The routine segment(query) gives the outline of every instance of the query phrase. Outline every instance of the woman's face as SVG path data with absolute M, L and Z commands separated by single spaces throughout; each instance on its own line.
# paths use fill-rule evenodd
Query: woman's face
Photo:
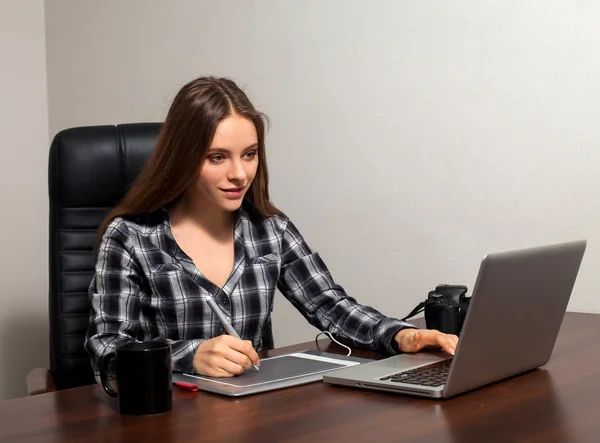
M 252 121 L 237 114 L 233 114 L 220 122 L 216 129 L 214 137 L 201 166 L 199 174 L 195 183 L 195 193 L 203 203 L 228 211 L 235 211 L 240 207 L 244 196 L 252 182 L 256 174 L 258 166 L 258 141 L 256 129 Z

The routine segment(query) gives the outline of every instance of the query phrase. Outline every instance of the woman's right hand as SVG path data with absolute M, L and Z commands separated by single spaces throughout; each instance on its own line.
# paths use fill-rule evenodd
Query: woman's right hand
M 259 365 L 259 358 L 257 353 L 249 340 L 241 340 L 230 335 L 222 335 L 205 341 L 198 346 L 193 362 L 194 370 L 200 374 L 213 377 L 231 377 L 235 375 L 240 374 L 254 365 Z

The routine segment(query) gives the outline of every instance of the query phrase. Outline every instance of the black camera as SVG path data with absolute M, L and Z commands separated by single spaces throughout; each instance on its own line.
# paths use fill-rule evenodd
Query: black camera
M 404 320 L 414 316 L 424 310 L 425 320 L 427 329 L 435 329 L 445 333 L 460 335 L 469 304 L 471 298 L 466 296 L 468 290 L 466 286 L 460 285 L 454 285 L 443 284 L 436 286 L 435 290 L 429 292 L 426 300 L 418 305 Z

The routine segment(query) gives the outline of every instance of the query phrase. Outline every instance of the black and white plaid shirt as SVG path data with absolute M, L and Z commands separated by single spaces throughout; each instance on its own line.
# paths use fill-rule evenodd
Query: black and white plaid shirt
M 254 215 L 252 208 L 243 207 L 237 212 L 234 239 L 235 258 L 233 270 L 223 288 L 218 287 L 202 275 L 193 262 L 178 246 L 173 236 L 167 211 L 161 210 L 133 219 L 116 218 L 106 229 L 98 254 L 94 277 L 89 288 L 92 309 L 85 346 L 97 375 L 99 360 L 123 341 L 165 339 L 172 344 L 174 371 L 192 372 L 193 357 L 200 342 L 225 333 L 206 301 L 207 297 L 213 296 L 243 340 L 250 340 L 257 351 L 261 350 L 263 330 L 272 310 L 276 287 L 318 330 L 328 331 L 341 342 L 350 346 L 373 350 L 386 354 L 398 353 L 392 339 L 399 330 L 410 325 L 400 320 L 389 318 L 370 307 L 359 304 L 336 284 L 318 253 L 311 250 L 297 229 L 287 217 L 282 215 L 266 218 Z

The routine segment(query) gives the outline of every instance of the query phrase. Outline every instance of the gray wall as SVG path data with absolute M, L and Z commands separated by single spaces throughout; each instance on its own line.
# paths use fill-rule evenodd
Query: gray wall
M 228 75 L 246 87 L 257 106 L 271 116 L 272 126 L 267 139 L 274 200 L 297 224 L 313 248 L 321 252 L 333 275 L 350 293 L 390 315 L 403 316 L 438 282 L 473 284 L 484 253 L 587 237 L 589 245 L 569 309 L 575 311 L 600 312 L 600 301 L 594 294 L 599 285 L 600 151 L 596 148 L 600 133 L 600 60 L 597 51 L 600 34 L 600 3 L 587 1 L 422 1 L 418 2 L 337 0 L 271 1 L 132 1 L 52 0 L 46 2 L 48 105 L 50 135 L 69 126 L 162 120 L 174 93 L 189 80 L 203 74 Z M 275 307 L 275 333 L 278 346 L 313 338 L 315 330 L 280 296 Z M 29 282 L 32 306 L 45 301 L 45 248 L 30 251 L 35 280 Z M 36 172 L 26 163 L 11 167 L 13 176 L 42 174 L 47 152 L 35 151 Z M 45 232 L 46 216 L 31 220 L 31 231 Z M 40 209 L 46 203 L 34 195 L 23 196 Z M 2 233 L 14 226 L 15 220 L 3 219 Z
M 0 220 L 0 278 L 0 399 L 25 395 L 25 375 L 33 367 L 48 366 L 47 265 L 47 171 L 48 133 L 44 31 L 44 0 L 0 0 L 0 134 L 2 134 L 0 172 L 0 202 L 2 209 Z

